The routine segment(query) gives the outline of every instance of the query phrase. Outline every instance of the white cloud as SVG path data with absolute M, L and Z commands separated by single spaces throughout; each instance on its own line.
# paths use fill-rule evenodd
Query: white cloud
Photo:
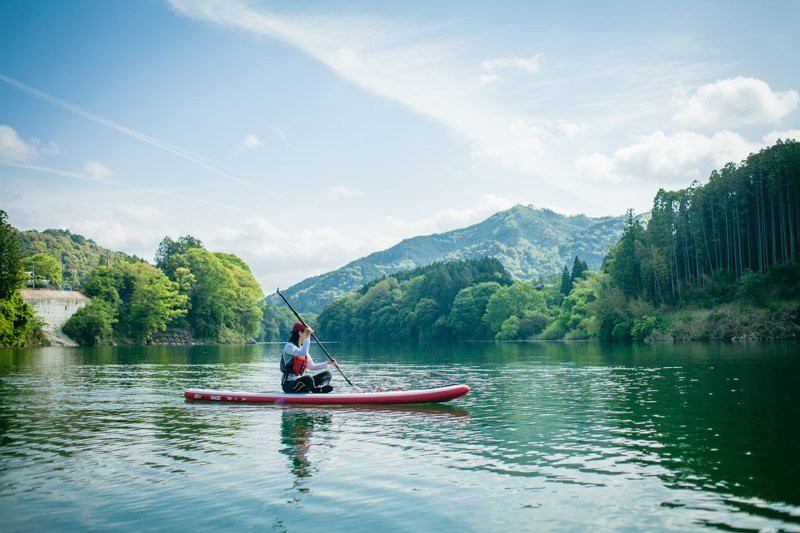
M 322 195 L 327 198 L 336 200 L 341 199 L 365 197 L 365 194 L 362 190 L 341 185 L 338 185 L 329 187 L 322 192 Z
M 481 84 L 486 85 L 499 81 L 502 78 L 496 74 L 492 73 L 487 73 L 481 75 L 479 79 Z
M 336 269 L 355 258 L 373 251 L 374 243 L 367 240 L 355 237 L 345 230 L 331 226 L 296 228 L 281 228 L 262 217 L 255 217 L 245 221 L 244 227 L 223 227 L 202 240 L 208 249 L 234 253 L 242 258 L 248 264 L 266 292 L 270 292 L 277 286 L 285 287 L 298 282 L 308 277 Z
M 280 228 L 262 217 L 255 217 L 246 220 L 243 228 L 221 228 L 208 237 L 208 244 L 215 244 L 217 248 L 228 248 L 259 259 L 288 260 L 295 266 L 302 265 L 307 266 L 309 262 L 314 263 L 327 256 L 340 256 L 342 251 L 351 251 L 359 248 L 361 240 L 350 237 L 342 230 L 329 226 L 313 228 Z
M 588 131 L 589 127 L 586 123 L 580 123 L 561 121 L 554 127 L 559 131 L 566 137 L 570 139 L 577 137 L 584 134 Z
M 800 129 L 790 129 L 792 130 L 774 131 L 767 134 L 763 137 L 764 144 L 767 146 L 771 146 L 775 144 L 779 139 L 785 141 L 790 139 L 800 141 Z
M 112 218 L 103 220 L 88 219 L 77 222 L 69 228 L 74 232 L 79 233 L 94 240 L 103 246 L 113 250 L 123 250 L 151 260 L 160 240 L 166 235 L 166 228 L 170 227 L 171 218 L 166 212 L 148 206 L 127 204 L 123 204 L 115 209 Z
M 479 222 L 500 211 L 508 209 L 517 203 L 507 198 L 490 194 L 486 194 L 479 198 L 472 207 L 460 209 L 446 209 L 438 212 L 430 217 L 419 219 L 408 219 L 396 216 L 388 216 L 384 218 L 385 222 L 400 231 L 403 235 L 416 235 L 438 233 L 460 228 Z
M 32 161 L 37 158 L 37 149 L 35 141 L 27 142 L 18 136 L 17 132 L 9 126 L 0 124 L 0 163 L 24 163 Z
M 159 209 L 141 205 L 123 204 L 117 208 L 117 214 L 122 218 L 135 224 L 162 228 L 170 221 L 170 215 L 166 212 Z
M 697 127 L 729 128 L 744 124 L 765 123 L 774 123 L 796 110 L 800 101 L 800 94 L 794 90 L 782 92 L 773 91 L 763 80 L 741 77 L 721 80 L 699 87 L 694 95 L 689 96 L 684 89 L 677 89 L 675 96 L 679 111 L 674 115 L 673 120 L 682 126 Z
M 493 71 L 499 69 L 508 69 L 512 68 L 519 69 L 530 72 L 535 72 L 540 69 L 542 56 L 541 54 L 536 54 L 528 58 L 515 57 L 497 58 L 485 59 L 480 64 L 481 68 L 487 71 Z
M 108 178 L 113 175 L 113 171 L 111 169 L 96 161 L 90 161 L 85 164 L 85 169 L 89 177 L 98 180 L 104 180 Z
M 253 133 L 248 133 L 242 140 L 235 154 L 237 156 L 246 151 L 253 150 L 263 145 L 263 142 Z
M 521 174 L 534 175 L 541 174 L 543 170 L 543 163 L 548 157 L 548 151 L 544 139 L 553 137 L 540 127 L 530 124 L 526 120 L 520 118 L 513 120 L 509 120 L 502 128 L 496 130 L 496 141 L 503 139 L 503 142 L 488 142 L 475 146 L 474 155 L 499 161 L 507 168 Z
M 619 183 L 628 180 L 657 180 L 669 182 L 685 182 L 687 178 L 698 179 L 703 177 L 714 168 L 718 168 L 729 162 L 737 162 L 761 148 L 759 144 L 751 143 L 738 134 L 725 130 L 715 133 L 711 138 L 694 132 L 681 131 L 668 136 L 660 131 L 642 137 L 634 144 L 618 149 L 610 156 L 598 153 L 578 157 L 575 164 L 578 174 L 594 180 L 607 181 Z

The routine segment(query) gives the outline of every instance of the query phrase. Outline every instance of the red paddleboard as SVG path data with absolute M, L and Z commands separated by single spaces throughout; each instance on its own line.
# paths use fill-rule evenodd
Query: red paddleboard
M 184 397 L 190 400 L 235 403 L 258 404 L 326 405 L 373 405 L 433 403 L 449 401 L 466 395 L 471 389 L 465 384 L 456 384 L 440 387 L 414 390 L 379 391 L 373 392 L 321 393 L 294 394 L 278 392 L 256 392 L 198 389 L 189 389 L 184 392 Z

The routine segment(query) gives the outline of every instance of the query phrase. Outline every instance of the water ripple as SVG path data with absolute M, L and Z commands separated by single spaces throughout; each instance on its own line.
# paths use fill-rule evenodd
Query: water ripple
M 791 481 L 800 475 L 793 458 L 798 396 L 786 387 L 783 412 L 761 395 L 761 381 L 770 368 L 754 365 L 693 365 L 662 356 L 629 362 L 610 356 L 604 361 L 586 344 L 584 351 L 544 354 L 540 346 L 491 345 L 474 347 L 472 357 L 435 352 L 422 358 L 451 361 L 436 369 L 424 361 L 404 362 L 393 353 L 370 348 L 369 357 L 349 363 L 347 373 L 369 388 L 415 388 L 455 382 L 468 382 L 473 392 L 452 404 L 434 406 L 298 407 L 198 404 L 184 401 L 180 391 L 189 386 L 259 390 L 273 389 L 280 376 L 267 348 L 257 347 L 158 350 L 24 351 L 0 362 L 0 509 L 7 521 L 3 530 L 58 529 L 122 529 L 155 530 L 186 527 L 185 516 L 196 529 L 323 529 L 334 523 L 350 529 L 445 529 L 486 530 L 530 523 L 546 529 L 692 529 L 697 527 L 800 530 L 800 497 Z M 773 390 L 798 368 L 779 360 L 773 374 Z M 745 409 L 784 415 L 741 418 Z M 786 437 L 770 440 L 752 437 L 760 432 Z

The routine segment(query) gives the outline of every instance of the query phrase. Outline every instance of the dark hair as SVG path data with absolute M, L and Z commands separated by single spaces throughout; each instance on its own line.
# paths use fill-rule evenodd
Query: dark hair
M 300 346 L 299 341 L 300 333 L 295 331 L 293 331 L 289 339 L 289 342 L 293 343 L 294 345 L 299 347 Z

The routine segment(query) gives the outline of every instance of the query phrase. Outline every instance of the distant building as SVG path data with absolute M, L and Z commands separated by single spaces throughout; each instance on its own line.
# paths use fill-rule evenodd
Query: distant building
M 32 306 L 36 315 L 46 323 L 43 328 L 46 332 L 59 333 L 66 322 L 76 311 L 89 303 L 91 299 L 82 293 L 76 291 L 20 289 L 20 292 L 25 301 Z

